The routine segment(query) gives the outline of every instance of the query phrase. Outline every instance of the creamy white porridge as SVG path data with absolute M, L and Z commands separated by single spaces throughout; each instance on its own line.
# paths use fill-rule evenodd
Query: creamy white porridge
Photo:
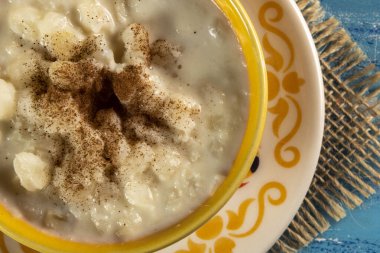
M 0 3 L 0 200 L 18 215 L 43 229 L 72 240 L 102 242 L 127 241 L 152 233 L 175 223 L 190 213 L 210 196 L 227 174 L 241 142 L 247 119 L 248 82 L 245 63 L 237 40 L 228 22 L 212 1 L 196 0 L 64 0 L 7 0 Z

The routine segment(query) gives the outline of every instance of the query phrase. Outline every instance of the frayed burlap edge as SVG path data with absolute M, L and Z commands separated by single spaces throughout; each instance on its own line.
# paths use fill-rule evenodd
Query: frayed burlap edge
M 353 209 L 362 204 L 363 199 L 369 197 L 376 192 L 373 186 L 380 185 L 380 138 L 379 134 L 380 118 L 380 85 L 375 85 L 380 79 L 380 72 L 376 72 L 376 66 L 369 63 L 368 58 L 352 39 L 335 18 L 326 16 L 318 0 L 296 0 L 309 26 L 319 53 L 325 87 L 326 105 L 325 133 L 320 157 L 315 177 L 302 206 L 289 227 L 269 252 L 295 252 L 307 245 L 315 238 L 329 228 L 331 221 L 338 221 L 346 216 L 346 208 Z

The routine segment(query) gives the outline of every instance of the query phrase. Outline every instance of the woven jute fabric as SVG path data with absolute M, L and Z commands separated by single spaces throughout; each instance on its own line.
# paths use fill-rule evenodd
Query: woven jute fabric
M 295 252 L 307 245 L 320 234 L 328 229 L 332 221 L 338 221 L 345 217 L 347 209 L 353 209 L 361 205 L 364 199 L 369 197 L 375 193 L 375 186 L 380 185 L 380 137 L 379 133 L 380 121 L 380 72 L 376 71 L 375 65 L 370 63 L 367 57 L 334 17 L 328 17 L 321 6 L 319 0 L 298 0 L 296 1 L 308 24 L 318 51 L 323 74 L 326 102 L 326 113 L 324 138 L 320 157 L 316 173 L 304 202 L 289 227 L 269 252 Z

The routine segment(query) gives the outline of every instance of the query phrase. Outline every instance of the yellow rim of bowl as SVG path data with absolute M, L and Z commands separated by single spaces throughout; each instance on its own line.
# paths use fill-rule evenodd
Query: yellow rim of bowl
M 91 253 L 95 252 L 99 253 L 136 252 L 150 252 L 164 247 L 188 235 L 217 213 L 233 194 L 239 186 L 246 176 L 256 154 L 260 143 L 265 123 L 267 107 L 267 81 L 265 64 L 258 37 L 248 16 L 241 4 L 238 0 L 214 0 L 230 21 L 240 42 L 246 59 L 249 76 L 250 101 L 249 106 L 249 114 L 246 131 L 239 151 L 228 176 L 212 197 L 208 200 L 193 213 L 176 225 L 160 232 L 142 239 L 130 242 L 117 244 L 90 244 L 68 241 L 50 234 L 45 233 L 21 219 L 12 215 L 6 208 L 0 205 L 0 229 L 7 235 L 19 242 L 41 252 L 50 253 L 72 253 L 76 252 L 87 253 Z

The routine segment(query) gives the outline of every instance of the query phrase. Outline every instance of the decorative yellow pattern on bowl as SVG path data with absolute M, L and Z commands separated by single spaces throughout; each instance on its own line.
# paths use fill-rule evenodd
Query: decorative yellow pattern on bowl
M 270 106 L 268 110 L 271 114 L 275 115 L 272 125 L 272 129 L 273 133 L 279 140 L 275 147 L 274 156 L 277 162 L 284 168 L 290 169 L 297 165 L 301 158 L 301 154 L 299 148 L 294 146 L 289 146 L 289 142 L 293 139 L 300 129 L 302 121 L 302 109 L 294 95 L 299 93 L 305 82 L 294 69 L 295 52 L 293 44 L 288 36 L 274 25 L 282 21 L 284 12 L 281 6 L 277 2 L 271 1 L 266 3 L 260 8 L 259 15 L 260 24 L 267 31 L 263 37 L 262 44 L 264 49 L 267 54 L 266 61 L 268 70 L 269 96 Z M 275 35 L 277 39 L 282 40 L 286 45 L 289 51 L 290 56 L 286 58 L 272 45 L 269 34 Z M 285 120 L 288 116 L 292 106 L 296 112 L 296 119 L 292 128 L 286 133 L 282 135 L 280 133 Z M 292 158 L 284 158 L 284 151 L 292 154 Z M 271 11 L 275 12 L 274 17 L 269 18 L 267 13 Z M 280 89 L 285 90 L 285 95 L 280 96 Z
M 269 182 L 262 187 L 259 193 L 257 201 L 255 199 L 249 198 L 243 201 L 238 208 L 237 212 L 230 210 L 226 210 L 227 216 L 226 222 L 222 217 L 221 214 L 215 216 L 202 227 L 195 232 L 195 235 L 198 242 L 193 241 L 190 236 L 187 243 L 188 248 L 185 250 L 178 250 L 174 253 L 209 253 L 213 252 L 218 253 L 232 253 L 235 247 L 237 238 L 247 237 L 255 233 L 258 228 L 262 223 L 265 212 L 266 201 L 273 206 L 281 205 L 286 199 L 286 188 L 281 183 L 275 182 Z M 258 208 L 258 216 L 252 221 L 247 219 L 247 211 L 255 201 L 258 203 L 254 208 Z M 269 192 L 276 189 L 280 195 L 277 197 L 273 197 Z M 248 223 L 250 226 L 247 230 L 240 231 L 243 225 Z M 229 232 L 227 236 L 222 236 L 223 229 Z M 212 247 L 208 247 L 209 242 L 211 242 Z

